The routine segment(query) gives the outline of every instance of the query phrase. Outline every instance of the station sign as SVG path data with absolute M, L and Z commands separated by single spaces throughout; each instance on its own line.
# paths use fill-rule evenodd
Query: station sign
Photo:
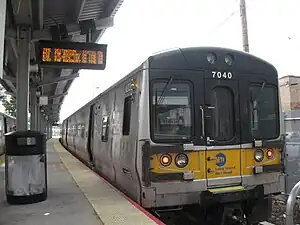
M 106 66 L 107 45 L 103 44 L 90 43 L 76 42 L 69 42 L 41 40 L 38 44 L 39 55 L 38 56 L 38 62 L 41 67 L 48 67 L 70 69 L 83 69 L 104 70 Z

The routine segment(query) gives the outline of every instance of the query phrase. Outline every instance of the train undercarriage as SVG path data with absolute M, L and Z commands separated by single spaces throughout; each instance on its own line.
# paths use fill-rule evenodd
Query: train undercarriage
M 246 198 L 234 201 L 224 202 L 219 198 L 219 202 L 215 201 L 206 202 L 206 204 L 200 204 L 181 207 L 177 206 L 172 208 L 164 208 L 152 210 L 152 214 L 159 218 L 167 225 L 184 225 L 228 225 L 257 225 L 261 222 L 268 220 L 270 218 L 272 209 L 272 201 L 271 196 L 262 196 L 257 198 L 246 197 Z

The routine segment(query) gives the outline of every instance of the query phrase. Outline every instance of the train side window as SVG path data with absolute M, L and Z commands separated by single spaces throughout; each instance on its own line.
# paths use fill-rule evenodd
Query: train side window
M 77 124 L 77 128 L 76 126 L 77 130 L 76 135 L 80 137 L 81 135 L 81 130 L 82 124 Z
M 102 123 L 101 138 L 102 142 L 107 142 L 108 140 L 109 123 L 109 118 L 108 116 L 104 116 L 102 119 Z
M 80 135 L 82 139 L 83 138 L 85 137 L 85 124 L 81 124 L 81 128 L 80 133 L 81 131 Z
M 124 99 L 124 106 L 123 123 L 123 135 L 129 135 L 130 131 L 130 127 L 131 111 L 131 96 L 129 96 Z

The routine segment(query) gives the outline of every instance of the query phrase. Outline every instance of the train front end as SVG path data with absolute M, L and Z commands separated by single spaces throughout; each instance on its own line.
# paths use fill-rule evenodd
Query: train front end
M 220 48 L 186 48 L 163 53 L 150 57 L 146 63 L 142 82 L 141 103 L 139 121 L 139 139 L 142 155 L 142 187 L 141 204 L 147 208 L 162 208 L 179 207 L 196 204 L 204 208 L 221 208 L 222 212 L 226 211 L 228 206 L 241 210 L 246 215 L 250 224 L 266 220 L 271 211 L 271 196 L 284 191 L 284 169 L 283 157 L 284 153 L 277 71 L 273 66 L 259 58 L 243 52 Z

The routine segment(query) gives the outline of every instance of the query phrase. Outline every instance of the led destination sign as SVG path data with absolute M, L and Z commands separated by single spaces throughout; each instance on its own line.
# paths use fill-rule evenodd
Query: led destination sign
M 74 68 L 83 69 L 87 69 L 104 70 L 106 66 L 106 59 L 107 45 L 91 43 L 71 42 L 49 41 L 44 40 L 39 42 L 39 63 L 41 67 L 45 67 L 68 68 L 72 69 Z

